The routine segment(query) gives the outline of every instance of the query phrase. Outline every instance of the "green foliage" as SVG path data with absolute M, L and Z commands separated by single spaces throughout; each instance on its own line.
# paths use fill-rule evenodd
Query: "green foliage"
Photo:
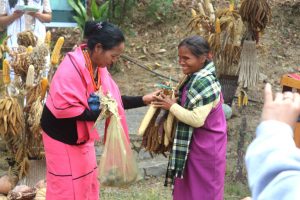
M 173 12 L 173 0 L 151 0 L 148 7 L 146 12 L 146 16 L 151 18 L 155 20 L 162 21 L 169 16 L 171 16 L 172 10 Z
M 68 0 L 69 5 L 72 7 L 76 14 L 73 18 L 77 23 L 78 27 L 82 30 L 84 29 L 85 22 L 91 18 L 91 19 L 96 20 L 101 20 L 99 21 L 105 20 L 108 18 L 109 4 L 110 0 L 107 1 L 103 4 L 99 6 L 97 5 L 96 0 L 92 0 L 91 5 L 91 15 L 93 15 L 89 17 L 87 13 L 87 10 L 81 0 Z
M 124 19 L 128 18 L 129 17 L 130 19 L 130 15 L 132 10 L 137 4 L 136 0 L 111 0 L 109 4 L 109 12 L 110 16 L 109 17 L 113 22 L 119 24 L 123 23 Z
M 108 19 L 108 17 L 109 5 L 110 1 L 106 1 L 106 2 L 99 6 L 97 5 L 96 0 L 92 0 L 91 7 L 92 16 L 94 20 L 101 21 Z
M 85 22 L 88 20 L 88 17 L 85 6 L 83 4 L 80 0 L 68 0 L 69 5 L 72 7 L 76 14 L 77 15 L 72 18 L 77 22 L 78 27 L 82 30 L 84 29 Z

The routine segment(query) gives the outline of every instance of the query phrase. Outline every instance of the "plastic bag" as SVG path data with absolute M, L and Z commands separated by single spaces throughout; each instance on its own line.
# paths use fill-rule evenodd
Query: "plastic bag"
M 118 113 L 116 100 L 115 102 L 109 94 L 101 97 L 102 112 L 96 122 L 97 125 L 98 119 L 102 119 L 110 115 L 110 120 L 107 128 L 107 132 L 105 142 L 104 150 L 100 160 L 99 167 L 99 175 L 100 181 L 102 186 L 108 186 L 119 187 L 126 186 L 136 181 L 140 178 L 139 171 L 136 160 L 132 151 L 130 143 L 126 138 Z
M 99 169 L 100 181 L 103 186 L 125 186 L 130 184 L 134 182 L 139 178 L 139 174 L 137 164 L 129 143 L 125 136 L 123 132 L 123 128 L 121 127 L 119 119 L 113 115 L 110 120 L 110 123 L 107 130 L 108 135 L 107 135 L 105 144 L 104 151 L 100 160 Z

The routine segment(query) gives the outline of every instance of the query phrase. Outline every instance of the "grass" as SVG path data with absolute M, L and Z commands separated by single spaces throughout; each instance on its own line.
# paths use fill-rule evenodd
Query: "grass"
M 171 188 L 163 186 L 164 181 L 163 177 L 152 177 L 145 180 L 143 180 L 138 182 L 127 188 L 101 188 L 101 195 L 100 193 L 101 200 L 163 200 L 172 199 L 171 192 L 172 194 Z
M 148 180 L 144 180 L 139 182 L 127 188 L 101 188 L 101 195 L 100 193 L 101 200 L 172 200 L 172 192 L 171 188 L 164 187 L 163 185 L 164 177 L 158 178 L 151 178 Z M 246 184 L 235 182 L 226 182 L 225 189 L 224 200 L 240 200 L 248 196 L 250 196 L 248 188 Z

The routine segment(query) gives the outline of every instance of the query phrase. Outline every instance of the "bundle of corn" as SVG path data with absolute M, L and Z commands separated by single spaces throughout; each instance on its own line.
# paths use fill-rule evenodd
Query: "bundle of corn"
M 28 142 L 30 143 L 29 148 L 29 152 L 31 157 L 39 157 L 40 151 L 42 146 L 42 142 L 40 122 L 41 117 L 42 113 L 43 107 L 41 100 L 41 99 L 40 95 L 33 104 L 32 104 L 28 113 L 28 120 L 27 118 L 28 123 L 28 127 L 32 135 L 31 137 L 33 137 L 31 141 L 29 137 L 29 141 Z
M 41 71 L 45 68 L 47 63 L 46 62 L 46 56 L 50 53 L 48 52 L 48 48 L 45 44 L 41 44 L 41 45 L 36 46 L 29 55 L 29 64 L 34 66 L 35 72 L 36 70 L 35 78 L 36 78 L 40 75 Z
M 29 54 L 31 54 L 27 52 L 27 48 L 24 46 L 18 46 L 18 48 L 10 53 L 11 57 L 12 58 L 10 63 L 14 70 L 15 74 L 20 76 L 23 79 L 21 80 L 25 80 L 27 73 L 28 68 L 30 64 L 29 63 Z
M 192 8 L 192 13 L 193 19 L 189 25 L 195 31 L 206 38 L 211 47 L 216 65 L 219 74 L 236 74 L 236 68 L 234 68 L 238 63 L 241 50 L 240 45 L 244 29 L 244 26 L 241 18 L 238 12 L 234 8 L 234 3 L 235 2 L 231 1 L 229 8 L 217 9 L 214 13 L 214 9 L 211 3 L 207 0 L 205 3 L 199 2 L 199 14 Z
M 173 142 L 175 127 L 175 121 L 174 116 L 172 113 L 162 109 L 158 109 L 151 105 L 150 106 L 142 121 L 139 129 L 138 134 L 143 136 L 142 146 L 148 151 L 155 153 L 163 153 L 170 150 L 172 146 Z M 165 94 L 170 96 L 175 97 L 175 93 L 173 89 L 173 91 L 164 90 Z
M 245 88 L 255 85 L 259 78 L 259 67 L 257 63 L 256 52 L 256 41 L 244 40 L 243 45 L 243 47 L 239 64 L 239 77 L 238 82 Z
M 212 3 L 209 1 L 211 0 L 205 0 L 205 2 L 202 2 L 202 1 L 198 3 L 198 9 L 191 9 L 192 14 L 192 18 L 188 25 L 188 27 L 191 27 L 192 31 L 194 31 L 200 35 L 204 36 L 206 39 L 211 33 L 215 32 L 214 28 L 215 18 L 215 12 Z M 196 10 L 198 10 L 198 14 L 197 12 Z
M 5 99 L 0 99 L 0 117 L 1 115 L 0 122 L 0 134 L 1 138 L 5 140 L 9 145 L 10 143 L 12 147 L 15 147 L 16 142 L 19 142 L 20 137 L 24 129 L 24 119 L 22 115 L 23 113 L 19 104 L 15 98 L 7 97 L 3 98 Z
M 46 95 L 46 92 L 48 88 L 48 79 L 44 75 L 44 71 L 47 66 L 46 58 L 49 54 L 49 50 L 50 38 L 48 33 L 47 35 L 46 44 L 40 44 L 35 47 L 35 38 L 32 38 L 31 32 L 26 32 L 19 34 L 19 43 L 29 47 L 21 46 L 9 52 L 11 57 L 10 62 L 4 61 L 4 70 L 3 79 L 6 85 L 14 89 L 18 89 L 19 93 L 7 93 L 5 98 L 0 100 L 0 112 L 4 117 L 0 119 L 0 137 L 4 139 L 8 145 L 7 146 L 13 160 L 11 168 L 12 173 L 21 178 L 27 175 L 29 167 L 29 158 L 41 158 L 42 142 L 40 124 L 40 120 L 43 107 L 42 103 Z M 63 38 L 60 38 L 53 52 L 52 59 L 52 64 L 58 64 L 61 46 L 63 43 Z M 14 70 L 17 75 L 22 77 L 20 83 L 16 80 L 10 83 L 9 76 L 9 69 L 10 65 Z M 14 98 L 10 97 L 12 94 Z
M 26 47 L 31 46 L 35 47 L 37 43 L 37 37 L 34 35 L 32 31 L 25 31 L 18 33 L 17 40 L 18 45 L 24 46 Z
M 247 35 L 246 39 L 251 40 L 256 40 L 257 43 L 259 40 L 259 32 L 263 31 L 270 20 L 271 16 L 271 10 L 267 0 L 243 0 L 239 11 L 243 21 L 247 23 L 247 29 L 248 27 Z

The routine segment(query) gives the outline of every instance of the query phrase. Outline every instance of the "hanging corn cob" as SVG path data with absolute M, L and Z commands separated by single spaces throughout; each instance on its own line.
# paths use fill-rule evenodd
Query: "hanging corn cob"
M 45 96 L 48 86 L 48 79 L 46 78 L 42 78 L 41 83 L 41 91 L 42 89 L 41 94 L 41 100 L 43 100 Z
M 9 63 L 7 59 L 4 59 L 3 62 L 3 73 L 2 71 L 3 75 L 3 83 L 6 85 L 10 83 L 10 68 Z
M 229 10 L 230 12 L 234 11 L 234 0 L 230 0 Z
M 28 87 L 33 86 L 34 82 L 34 72 L 35 74 L 34 66 L 32 65 L 30 65 L 28 69 L 26 80 L 26 86 Z
M 26 51 L 28 54 L 32 52 L 33 51 L 33 47 L 32 46 L 28 46 L 27 49 L 27 51 Z
M 59 37 L 52 52 L 51 59 L 51 63 L 54 67 L 55 66 L 59 63 L 61 51 L 61 49 L 64 43 L 64 37 Z
M 221 19 L 217 18 L 215 24 L 215 31 L 218 35 L 219 34 L 221 33 L 220 20 Z
M 46 32 L 45 43 L 50 50 L 51 44 L 51 32 L 49 31 Z

